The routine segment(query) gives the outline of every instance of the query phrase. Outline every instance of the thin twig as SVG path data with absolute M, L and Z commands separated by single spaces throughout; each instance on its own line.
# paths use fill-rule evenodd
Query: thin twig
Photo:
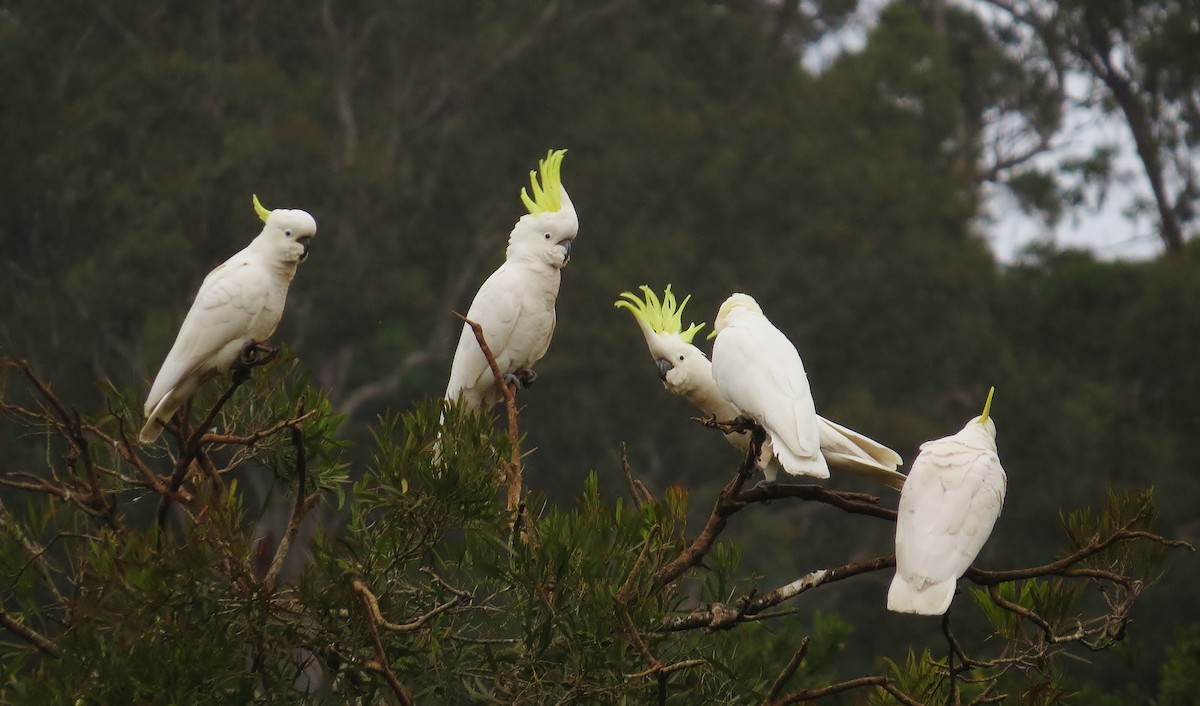
M 631 468 L 627 456 L 627 448 L 625 442 L 623 441 L 619 443 L 619 455 L 622 471 L 629 491 L 636 508 L 640 511 L 644 505 L 653 501 L 653 498 L 645 491 L 645 487 L 638 481 L 633 478 Z
M 0 625 L 35 646 L 38 650 L 51 657 L 59 657 L 59 651 L 53 642 L 38 632 L 22 623 L 2 608 L 0 608 Z
M 293 425 L 291 429 L 291 441 L 296 453 L 295 466 L 297 478 L 297 486 L 293 505 L 289 519 L 263 583 L 263 587 L 268 595 L 275 592 L 279 575 L 290 549 L 291 542 L 297 534 L 309 507 L 306 501 L 307 469 L 307 459 L 303 431 L 299 425 Z M 302 417 L 305 402 L 302 398 L 297 409 Z
M 636 602 L 635 590 L 636 586 L 635 580 L 638 573 L 645 562 L 653 542 L 659 530 L 659 526 L 655 524 L 651 528 L 640 552 L 626 579 L 613 597 L 614 607 L 618 618 L 627 632 L 628 636 L 650 666 L 651 673 L 660 673 L 664 665 L 654 656 L 645 642 L 641 637 L 628 611 L 628 607 Z
M 205 444 L 254 446 L 257 442 L 282 430 L 299 426 L 313 416 L 317 414 L 319 410 L 311 410 L 307 412 L 279 422 L 266 429 L 254 432 L 244 436 L 229 434 L 206 433 L 201 436 L 200 442 Z
M 778 700 L 770 703 L 769 706 L 781 706 L 806 701 L 813 701 L 855 689 L 870 686 L 886 687 L 889 682 L 888 677 L 881 675 L 874 675 L 854 679 L 814 689 L 803 689 L 791 692 Z
M 505 380 L 493 353 L 487 343 L 481 325 L 456 312 L 452 312 L 472 329 L 475 338 L 493 374 L 496 387 L 503 397 L 506 406 L 508 426 L 508 436 L 511 452 L 510 461 L 505 465 L 504 472 L 507 492 L 506 497 L 506 509 L 511 513 L 519 507 L 522 490 L 522 470 L 520 461 L 521 457 L 519 442 L 518 411 L 516 407 L 514 390 Z
M 755 468 L 766 435 L 761 427 L 755 426 L 751 433 L 751 442 L 745 459 L 741 467 L 734 476 L 720 492 L 704 528 L 692 543 L 681 551 L 678 557 L 659 570 L 654 577 L 654 588 L 660 588 L 673 581 L 702 560 L 726 526 L 729 517 L 747 504 L 737 499 L 745 480 Z
M 763 706 L 769 706 L 774 701 L 785 684 L 794 674 L 807 654 L 810 638 L 806 635 L 802 640 L 800 646 L 776 679 L 763 702 Z
M 361 595 L 371 615 L 373 624 L 392 632 L 403 633 L 412 632 L 424 627 L 429 620 L 453 608 L 471 601 L 472 597 L 470 593 L 454 590 L 454 598 L 436 606 L 429 611 L 408 622 L 399 624 L 388 621 L 383 617 L 377 598 L 367 585 L 359 579 L 355 579 L 352 583 L 352 587 Z
M 373 595 L 366 586 L 356 579 L 353 583 L 354 588 L 360 592 L 367 610 L 367 622 L 375 653 L 374 659 L 364 662 L 364 668 L 384 678 L 402 706 L 415 706 L 413 701 L 407 690 L 387 665 L 386 660 L 386 654 L 378 630 L 378 604 Z

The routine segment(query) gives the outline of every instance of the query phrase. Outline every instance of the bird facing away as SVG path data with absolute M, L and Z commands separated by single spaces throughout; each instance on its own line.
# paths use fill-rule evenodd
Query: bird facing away
M 796 348 L 765 316 L 756 301 L 746 294 L 734 293 L 721 305 L 714 323 L 712 363 L 712 374 L 719 392 L 738 412 L 752 419 L 765 430 L 771 448 L 764 447 L 758 464 L 766 474 L 771 453 L 787 473 L 823 478 L 829 478 L 828 465 L 821 451 L 819 425 L 805 369 Z
M 989 415 L 993 391 L 992 387 L 981 415 L 972 419 L 958 434 L 923 443 L 910 472 L 899 502 L 895 542 L 897 568 L 888 593 L 887 606 L 891 611 L 931 615 L 944 614 L 951 604 L 958 578 L 966 572 L 990 535 L 1002 508 L 1006 491 L 1006 477 L 997 453 L 995 424 Z
M 631 292 L 624 292 L 614 306 L 627 309 L 632 313 L 645 339 L 666 390 L 686 399 L 703 412 L 720 420 L 733 420 L 739 413 L 717 388 L 709 359 L 691 342 L 704 325 L 694 323 L 684 330 L 682 323 L 682 312 L 690 298 L 690 294 L 679 303 L 668 284 L 661 299 L 650 287 L 641 284 L 644 300 Z M 899 490 L 906 477 L 895 470 L 902 462 L 900 456 L 890 449 L 856 432 L 834 423 L 818 415 L 817 420 L 821 453 L 832 470 L 862 475 Z M 750 434 L 743 432 L 731 432 L 724 435 L 729 442 L 744 453 L 750 448 Z M 772 457 L 763 470 L 768 482 L 776 480 L 779 464 Z
M 577 214 L 561 180 L 561 164 L 566 150 L 556 150 L 539 162 L 540 186 L 537 173 L 530 172 L 532 197 L 522 188 L 521 199 L 529 212 L 519 219 L 511 231 L 505 261 L 480 287 L 467 313 L 467 318 L 481 326 L 486 342 L 505 380 L 528 386 L 535 377 L 532 367 L 547 352 L 556 324 L 555 302 L 559 292 L 562 268 L 567 265 L 578 229 Z M 464 324 L 455 354 L 445 396 L 450 401 L 462 400 L 471 409 L 489 409 L 501 399 L 493 374 L 470 327 Z
M 143 444 L 153 442 L 178 408 L 206 381 L 230 369 L 247 343 L 263 341 L 271 336 L 281 319 L 289 286 L 298 264 L 307 258 L 310 242 L 316 232 L 316 221 L 304 210 L 282 209 L 266 210 L 254 195 L 253 204 L 264 225 L 260 234 L 246 247 L 213 270 L 205 277 L 175 340 L 154 381 L 144 407 L 146 421 L 138 437 Z

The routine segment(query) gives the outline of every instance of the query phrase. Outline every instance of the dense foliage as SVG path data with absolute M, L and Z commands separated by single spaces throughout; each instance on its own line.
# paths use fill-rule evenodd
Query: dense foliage
M 586 689 L 652 689 L 651 676 L 629 686 L 623 675 L 649 668 L 630 639 L 619 639 L 612 599 L 645 549 L 644 577 L 697 531 L 740 459 L 717 435 L 689 420 L 691 408 L 661 391 L 637 331 L 611 301 L 642 282 L 695 295 L 687 314 L 708 321 L 729 291 L 751 292 L 804 355 L 819 411 L 913 457 L 920 442 L 957 430 L 995 383 L 999 449 L 1010 479 L 1007 506 L 979 566 L 1039 566 L 1063 548 L 1058 508 L 1106 505 L 1110 492 L 1154 490 L 1161 534 L 1195 541 L 1200 480 L 1189 452 L 1197 428 L 1200 248 L 1185 242 L 1158 260 L 1125 264 L 1045 247 L 1002 267 L 985 246 L 984 184 L 1001 183 L 1053 218 L 1091 200 L 1065 183 L 1103 177 L 1104 161 L 1064 165 L 1049 179 L 1025 160 L 1048 147 L 1069 108 L 1055 70 L 1080 70 L 1107 21 L 1126 56 L 1162 149 L 1170 205 L 1185 236 L 1195 189 L 1185 173 L 1195 114 L 1194 3 L 1123 3 L 1106 18 L 1073 1 L 1033 36 L 1022 3 L 991 1 L 992 15 L 935 0 L 887 3 L 861 49 L 815 73 L 796 56 L 845 22 L 856 3 L 408 2 L 0 2 L 0 345 L 112 438 L 137 421 L 141 398 L 203 274 L 248 240 L 256 226 L 248 195 L 313 212 L 320 228 L 277 335 L 308 374 L 264 370 L 226 406 L 230 433 L 246 434 L 317 409 L 302 425 L 313 503 L 299 541 L 312 555 L 276 570 L 310 613 L 281 619 L 277 592 L 258 590 L 289 520 L 298 453 L 286 427 L 246 457 L 225 502 L 191 496 L 193 517 L 171 511 L 178 531 L 158 535 L 155 487 L 112 487 L 111 513 L 129 532 L 106 526 L 105 514 L 9 487 L 0 492 L 13 518 L 54 560 L 49 580 L 6 534 L 3 608 L 54 636 L 65 623 L 75 660 L 9 659 L 15 700 L 78 697 L 88 671 L 111 665 L 97 703 L 173 685 L 184 702 L 202 682 L 216 700 L 250 700 L 271 677 L 289 685 L 312 653 L 329 669 L 312 686 L 342 694 L 383 688 L 354 575 L 379 598 L 381 614 L 400 624 L 469 591 L 475 600 L 438 616 L 441 634 L 423 626 L 386 643 L 386 664 L 414 690 L 449 684 L 494 694 L 510 668 L 562 695 L 578 672 L 595 676 Z M 422 451 L 432 432 L 427 400 L 442 392 L 459 320 L 480 280 L 499 262 L 527 172 L 548 147 L 569 147 L 563 173 L 582 223 L 559 303 L 559 327 L 535 388 L 521 394 L 525 476 L 542 546 L 508 542 L 489 476 L 507 445 L 482 422 L 464 420 L 462 478 L 440 477 Z M 648 646 L 665 661 L 706 660 L 671 676 L 672 696 L 763 697 L 805 633 L 813 644 L 792 689 L 878 671 L 880 656 L 905 666 L 909 648 L 946 650 L 938 625 L 884 613 L 885 570 L 804 595 L 796 617 Z M 688 589 L 688 601 L 725 600 L 785 584 L 812 570 L 890 554 L 889 525 L 783 499 L 739 511 L 709 563 L 715 585 Z M 1200 579 L 1195 557 L 1176 551 L 1152 602 L 1137 603 L 1125 642 L 1054 683 L 1170 703 L 1188 688 L 1183 664 L 1196 645 L 1190 586 Z M 43 475 L 64 450 L 8 415 L 0 423 L 0 472 Z M 622 504 L 621 442 L 633 473 L 659 500 L 651 515 Z M 658 593 L 629 609 L 640 629 L 686 604 Z M 504 646 L 436 639 L 434 634 L 516 639 L 541 649 L 515 656 Z M 1117 112 L 1101 75 L 1086 109 Z M 148 470 L 169 475 L 179 458 L 156 446 Z M 1075 32 L 1080 50 L 1055 63 L 1058 40 Z M 56 599 L 49 586 L 68 575 L 81 592 Z M 361 666 L 330 682 L 341 661 Z M 1015 125 L 1024 142 L 997 138 Z M 579 552 L 552 544 L 570 535 Z

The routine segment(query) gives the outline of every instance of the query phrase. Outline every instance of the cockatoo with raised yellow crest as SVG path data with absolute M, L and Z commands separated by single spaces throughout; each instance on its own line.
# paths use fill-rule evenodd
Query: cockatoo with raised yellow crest
M 555 304 L 560 289 L 561 269 L 567 265 L 578 229 L 577 213 L 561 180 L 561 165 L 566 150 L 552 150 L 539 164 L 539 173 L 530 172 L 531 194 L 522 189 L 521 198 L 528 212 L 519 219 L 510 233 L 505 261 L 480 287 L 466 316 L 481 326 L 485 340 L 505 380 L 528 386 L 535 377 L 532 367 L 547 352 L 556 324 Z M 461 400 L 472 409 L 488 409 L 501 399 L 493 374 L 470 327 L 464 324 L 454 358 L 445 397 L 449 401 Z
M 704 325 L 693 323 L 685 329 L 682 324 L 682 311 L 690 299 L 690 294 L 679 303 L 668 284 L 661 299 L 647 285 L 641 285 L 644 299 L 631 292 L 624 292 L 614 306 L 628 309 L 635 317 L 667 390 L 686 399 L 705 413 L 721 420 L 731 420 L 741 413 L 722 395 L 713 376 L 713 363 L 691 342 Z M 892 450 L 860 434 L 816 415 L 820 451 L 830 469 L 866 476 L 897 489 L 903 485 L 905 476 L 895 470 L 901 463 L 901 458 Z M 775 482 L 780 467 L 769 448 L 764 454 L 764 475 L 767 482 Z M 726 433 L 727 441 L 744 452 L 748 451 L 750 440 L 748 433 Z
M 254 195 L 253 204 L 264 225 L 259 235 L 246 247 L 213 270 L 205 277 L 175 340 L 155 379 L 145 404 L 146 421 L 138 437 L 143 444 L 154 441 L 175 412 L 206 381 L 230 369 L 248 343 L 264 341 L 272 335 L 281 319 L 289 287 L 299 263 L 307 259 L 310 241 L 316 234 L 316 221 L 304 210 L 284 209 L 266 210 Z
M 951 604 L 958 580 L 968 569 L 989 537 L 1001 512 L 1006 492 L 1006 477 L 997 453 L 995 424 L 990 415 L 993 387 L 981 415 L 972 419 L 956 434 L 922 444 L 900 497 L 895 537 L 896 573 L 888 591 L 887 606 L 891 611 L 929 615 L 945 614 Z

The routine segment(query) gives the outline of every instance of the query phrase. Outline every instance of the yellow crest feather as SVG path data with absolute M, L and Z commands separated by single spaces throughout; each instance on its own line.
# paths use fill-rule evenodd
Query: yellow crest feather
M 539 169 L 541 176 L 541 184 L 539 184 L 537 172 L 531 171 L 530 176 L 532 199 L 524 187 L 521 191 L 521 198 L 529 213 L 535 215 L 542 213 L 559 211 L 562 207 L 561 164 L 567 149 L 549 151 L 546 158 L 539 161 Z
M 702 322 L 698 324 L 693 323 L 685 330 L 682 325 L 682 311 L 690 299 L 690 294 L 679 304 L 668 283 L 661 300 L 647 284 L 639 286 L 645 297 L 644 301 L 632 292 L 622 292 L 619 300 L 614 303 L 615 307 L 628 309 L 637 318 L 657 333 L 678 336 L 683 342 L 691 344 L 695 336 L 706 324 Z
M 264 207 L 259 200 L 255 193 L 252 197 L 254 208 L 261 220 L 265 223 L 272 212 Z
M 992 400 L 995 389 L 993 385 L 989 391 L 981 417 L 981 423 L 986 423 L 989 417 Z

